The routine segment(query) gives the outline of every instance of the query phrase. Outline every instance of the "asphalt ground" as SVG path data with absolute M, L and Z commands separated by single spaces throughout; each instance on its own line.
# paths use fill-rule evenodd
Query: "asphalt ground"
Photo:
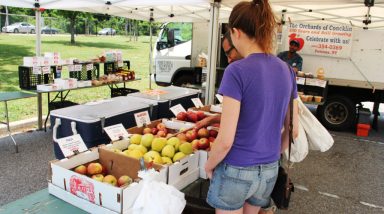
M 380 116 L 379 131 L 371 131 L 369 137 L 357 137 L 353 132 L 331 132 L 335 141 L 334 146 L 328 151 L 323 153 L 311 150 L 303 162 L 294 164 L 291 173 L 295 188 L 292 198 L 289 211 L 280 211 L 276 213 L 336 213 L 384 213 L 384 117 Z M 10 138 L 6 136 L 0 138 L 0 206 L 47 187 L 47 183 L 49 166 L 48 162 L 54 159 L 52 140 L 52 131 L 31 131 L 13 135 L 19 146 L 19 153 L 15 153 L 14 147 Z

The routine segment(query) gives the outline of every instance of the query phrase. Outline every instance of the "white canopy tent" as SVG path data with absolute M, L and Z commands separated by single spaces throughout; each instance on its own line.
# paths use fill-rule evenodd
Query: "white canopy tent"
M 106 14 L 134 19 L 149 21 L 151 17 L 155 22 L 210 22 L 208 54 L 208 75 L 207 79 L 209 88 L 207 88 L 206 95 L 208 104 L 213 102 L 215 74 L 216 68 L 216 59 L 218 32 L 218 22 L 226 22 L 232 9 L 240 0 L 108 0 L 0 0 L 0 5 L 29 8 L 34 8 L 38 7 L 48 9 L 55 9 L 79 11 Z M 347 24 L 362 28 L 367 27 L 370 29 L 375 28 L 384 29 L 384 0 L 341 0 L 337 1 L 333 0 L 269 0 L 278 18 L 285 22 L 329 22 Z M 36 54 L 40 55 L 40 26 L 36 26 L 37 39 L 36 40 Z M 36 20 L 40 19 L 40 11 L 36 9 Z M 368 4 L 374 2 L 374 7 L 367 7 L 364 2 Z

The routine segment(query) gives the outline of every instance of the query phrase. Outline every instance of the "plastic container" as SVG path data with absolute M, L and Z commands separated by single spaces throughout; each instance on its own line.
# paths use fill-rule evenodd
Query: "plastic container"
M 323 97 L 321 96 L 314 96 L 314 101 L 319 103 L 322 102 Z
M 56 66 L 52 66 L 51 68 L 51 72 L 48 74 L 33 74 L 33 68 L 31 67 L 24 66 L 20 66 L 18 67 L 19 77 L 19 86 L 21 89 L 28 90 L 36 90 L 37 86 L 37 85 L 53 83 L 54 75 L 53 75 L 56 71 Z
M 370 125 L 368 124 L 359 124 L 361 123 L 357 124 L 357 132 L 356 134 L 357 136 L 366 137 L 369 135 Z
M 325 76 L 324 69 L 322 68 L 318 68 L 317 73 L 317 79 L 319 79 L 324 80 Z
M 365 108 L 361 108 L 360 110 L 359 108 L 358 117 L 358 123 L 361 124 L 370 124 L 370 121 L 371 113 L 370 109 Z

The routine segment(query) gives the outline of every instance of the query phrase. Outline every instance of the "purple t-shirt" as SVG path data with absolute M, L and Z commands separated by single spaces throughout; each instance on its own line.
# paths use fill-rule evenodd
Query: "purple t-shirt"
M 220 94 L 233 98 L 241 102 L 240 114 L 233 145 L 223 162 L 237 166 L 249 166 L 259 164 L 264 164 L 274 162 L 280 158 L 281 140 L 281 132 L 291 96 L 292 86 L 294 90 L 294 97 L 297 98 L 297 85 L 293 84 L 295 76 L 288 68 L 287 64 L 275 56 L 262 53 L 254 53 L 243 59 L 232 63 L 226 68 L 219 90 Z

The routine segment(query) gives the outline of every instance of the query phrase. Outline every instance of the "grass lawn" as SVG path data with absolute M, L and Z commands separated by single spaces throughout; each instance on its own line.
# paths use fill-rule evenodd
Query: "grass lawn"
M 123 59 L 131 61 L 131 67 L 142 80 L 127 84 L 127 87 L 143 90 L 149 87 L 149 77 L 148 73 L 149 59 L 149 37 L 139 37 L 138 41 L 130 41 L 130 37 L 118 36 L 111 37 L 109 36 L 76 36 L 76 45 L 70 45 L 70 35 L 42 35 L 42 53 L 47 52 L 59 52 L 62 58 L 67 58 L 74 57 L 83 60 L 94 58 L 102 54 L 104 50 L 119 49 L 123 51 Z M 23 64 L 23 56 L 35 56 L 35 35 L 5 34 L 0 34 L 0 91 L 20 91 L 19 85 L 18 66 Z M 29 98 L 27 99 L 17 100 L 8 102 L 9 113 L 10 121 L 15 121 L 35 117 L 37 116 L 37 98 Z M 70 92 L 67 99 L 78 103 L 84 103 L 89 101 L 101 99 L 110 97 L 110 89 L 106 86 L 89 89 L 75 90 Z M 47 96 L 43 95 L 43 113 L 47 114 Z M 66 68 L 63 71 L 63 76 L 68 76 Z M 102 64 L 100 73 L 103 74 Z M 155 83 L 151 86 L 156 87 Z

